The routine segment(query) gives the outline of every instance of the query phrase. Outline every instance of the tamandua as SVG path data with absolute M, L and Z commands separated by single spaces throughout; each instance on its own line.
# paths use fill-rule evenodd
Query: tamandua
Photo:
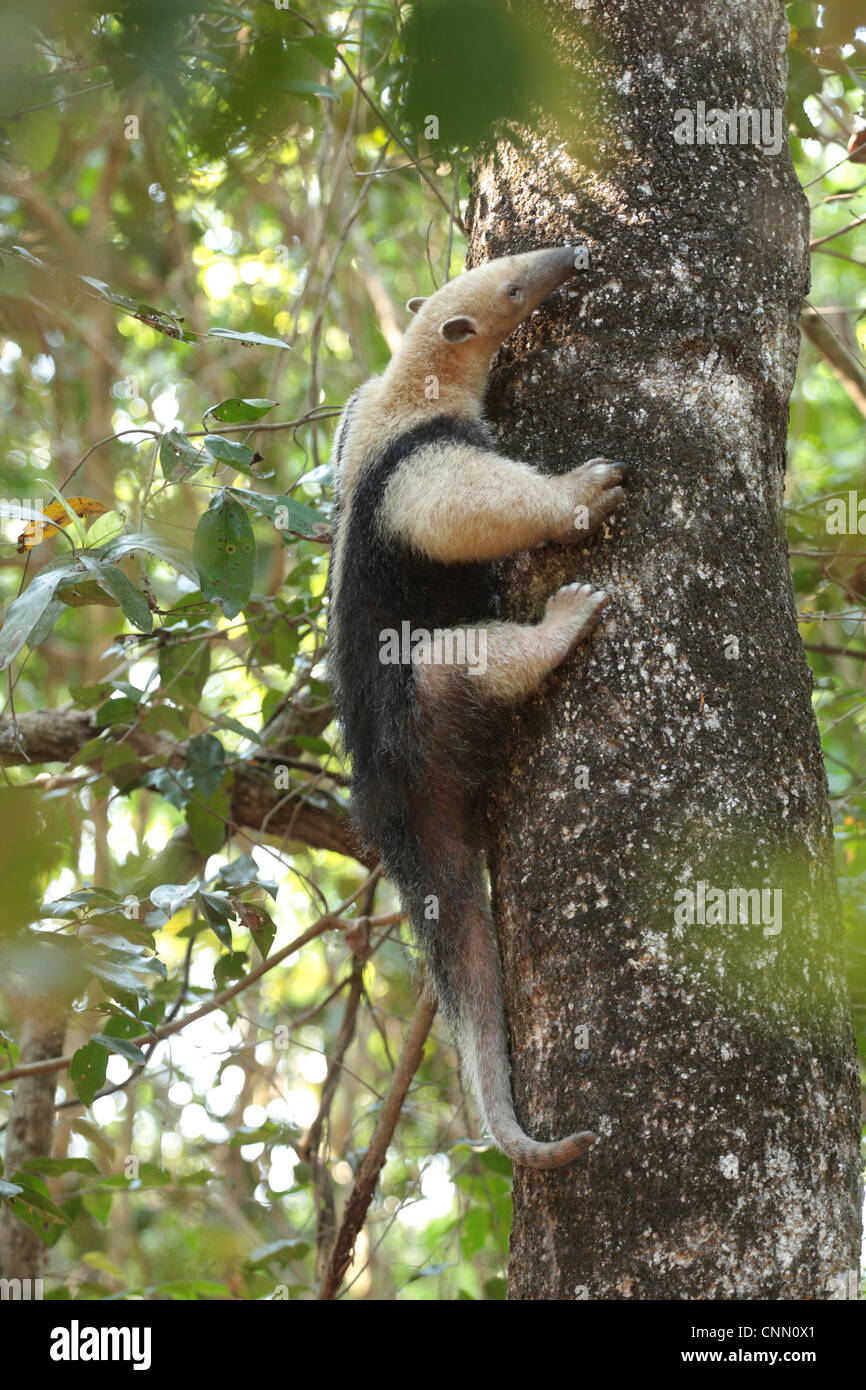
M 596 1140 L 588 1131 L 553 1142 L 536 1142 L 521 1129 L 513 1107 L 498 944 L 484 877 L 484 809 L 503 720 L 590 631 L 608 595 L 590 584 L 570 584 L 549 598 L 540 623 L 524 625 L 499 620 L 493 560 L 544 543 L 581 540 L 624 500 L 625 465 L 598 458 L 557 477 L 502 455 L 483 417 L 483 397 L 492 356 L 514 328 L 575 272 L 575 250 L 566 246 L 499 258 L 461 275 L 427 298 L 408 301 L 414 318 L 385 372 L 362 385 L 347 402 L 335 436 L 332 457 L 336 499 L 329 580 L 328 667 L 346 751 L 351 759 L 353 817 L 366 846 L 379 854 L 401 898 L 487 1125 L 497 1145 L 516 1162 L 536 1168 L 553 1168 L 572 1161 Z

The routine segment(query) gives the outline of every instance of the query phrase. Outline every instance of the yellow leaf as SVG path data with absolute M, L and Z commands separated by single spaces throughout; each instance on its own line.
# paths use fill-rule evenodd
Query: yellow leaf
M 98 516 L 107 512 L 108 508 L 95 499 L 87 497 L 66 498 L 66 506 L 56 500 L 42 508 L 43 515 L 54 524 L 46 525 L 39 521 L 30 521 L 18 538 L 17 549 L 18 553 L 25 553 L 69 524 L 70 520 L 67 508 L 80 518 Z

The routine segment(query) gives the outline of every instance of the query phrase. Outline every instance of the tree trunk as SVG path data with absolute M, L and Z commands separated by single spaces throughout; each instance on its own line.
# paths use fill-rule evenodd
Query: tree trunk
M 50 1156 L 54 1134 L 56 1073 L 18 1079 L 6 1129 L 4 1157 L 4 1174 L 8 1181 L 29 1160 Z M 0 1277 L 7 1279 L 32 1280 L 42 1278 L 45 1247 L 38 1234 L 16 1216 L 5 1206 L 0 1219 Z M 65 1016 L 49 1006 L 39 1007 L 34 1003 L 23 1023 L 18 1059 L 20 1063 L 38 1062 L 62 1054 L 65 1034 Z
M 807 284 L 807 209 L 786 146 L 774 156 L 753 145 L 676 144 L 677 108 L 784 108 L 786 19 L 780 0 L 710 3 L 535 0 L 532 14 L 574 66 L 570 108 L 515 129 L 476 167 L 470 211 L 470 263 L 517 250 L 571 241 L 591 246 L 592 268 L 507 344 L 491 384 L 489 411 L 507 452 L 558 473 L 599 454 L 633 464 L 630 501 L 601 534 L 577 549 L 553 547 L 508 561 L 503 571 L 515 616 L 537 618 L 545 595 L 578 576 L 605 584 L 613 596 L 596 632 L 517 717 L 493 811 L 491 869 L 504 961 L 518 1114 L 539 1139 L 590 1127 L 600 1138 L 586 1160 L 552 1174 L 516 1171 L 509 1296 L 519 1299 L 818 1299 L 859 1296 L 858 1078 L 843 961 L 826 784 L 780 519 L 789 399 L 797 361 L 799 312 Z M 758 890 L 765 898 L 732 899 L 731 890 Z M 695 893 L 694 923 L 682 890 Z

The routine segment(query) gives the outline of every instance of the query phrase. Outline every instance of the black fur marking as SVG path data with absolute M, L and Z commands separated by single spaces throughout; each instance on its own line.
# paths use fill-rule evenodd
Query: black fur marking
M 478 888 L 478 846 L 483 842 L 482 813 L 502 715 L 478 694 L 471 675 L 451 667 L 448 699 L 420 701 L 415 667 L 380 662 L 381 634 L 386 628 L 400 632 L 403 621 L 428 631 L 488 621 L 498 615 L 493 566 L 487 562 L 447 564 L 425 556 L 382 526 L 382 504 L 385 488 L 399 466 L 411 467 L 412 454 L 429 445 L 460 444 L 494 451 L 496 441 L 482 424 L 444 415 L 421 424 L 394 439 L 361 468 L 345 528 L 336 527 L 341 556 L 340 590 L 331 596 L 329 670 L 346 750 L 352 761 L 352 815 L 365 844 L 382 855 L 388 875 L 396 883 L 420 944 L 430 961 L 441 1002 L 449 1013 L 448 985 L 453 980 L 454 916 Z M 425 915 L 425 902 L 433 894 L 439 901 L 444 930 Z

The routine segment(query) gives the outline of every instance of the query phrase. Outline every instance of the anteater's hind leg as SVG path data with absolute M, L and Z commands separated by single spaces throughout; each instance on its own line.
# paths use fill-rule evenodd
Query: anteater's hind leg
M 468 675 L 477 694 L 483 698 L 510 703 L 519 702 L 539 686 L 550 672 L 563 662 L 574 645 L 589 634 L 608 599 L 606 592 L 590 584 L 573 583 L 561 589 L 547 601 L 544 618 L 536 625 L 493 623 L 480 626 L 472 643 L 466 642 L 466 649 L 475 651 L 477 660 L 460 668 L 460 679 Z M 420 697 L 443 698 L 454 677 L 454 667 L 429 664 L 419 666 L 416 676 Z
M 454 1028 L 464 1069 L 475 1091 L 486 1122 L 498 1145 L 519 1163 L 538 1168 L 554 1168 L 570 1162 L 596 1141 L 592 1133 L 580 1130 L 559 1141 L 537 1142 L 518 1123 L 513 1104 L 499 952 L 478 850 L 471 841 L 473 831 L 466 814 L 473 762 L 493 756 L 483 711 L 517 701 L 528 695 L 591 629 L 608 596 L 591 585 L 572 584 L 550 597 L 543 620 L 533 627 L 501 622 L 483 626 L 487 645 L 466 641 L 463 647 L 479 658 L 471 664 L 418 664 L 415 677 L 429 761 L 438 778 L 437 794 L 417 810 L 424 827 L 419 839 L 426 849 L 426 866 L 414 896 L 438 903 L 438 947 L 430 955 L 438 996 Z M 416 936 L 424 941 L 423 913 L 414 913 Z M 480 743 L 473 756 L 471 745 L 474 734 Z
M 519 702 L 540 685 L 549 673 L 564 661 L 574 646 L 591 632 L 601 611 L 608 601 L 608 593 L 590 584 L 573 583 L 561 589 L 548 599 L 543 620 L 533 627 L 511 623 L 493 624 L 487 629 L 487 670 L 470 673 L 486 696 L 507 702 Z

